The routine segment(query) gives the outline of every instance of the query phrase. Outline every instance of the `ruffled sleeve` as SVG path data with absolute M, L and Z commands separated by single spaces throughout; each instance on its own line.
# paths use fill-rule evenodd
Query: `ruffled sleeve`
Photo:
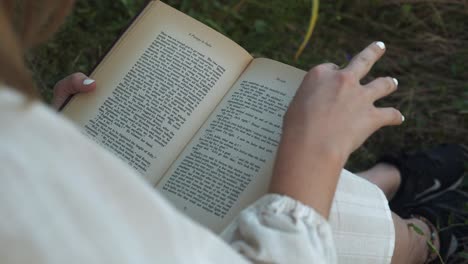
M 254 263 L 337 263 L 336 250 L 333 242 L 332 231 L 328 221 L 313 209 L 289 197 L 275 194 L 268 194 L 243 211 L 222 234 L 223 238 L 238 252 Z

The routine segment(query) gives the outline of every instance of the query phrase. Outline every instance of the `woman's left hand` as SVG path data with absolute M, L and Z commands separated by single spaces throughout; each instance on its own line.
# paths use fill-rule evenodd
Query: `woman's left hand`
M 79 72 L 70 75 L 61 80 L 56 84 L 54 88 L 54 92 L 52 102 L 52 107 L 59 111 L 60 108 L 70 96 L 79 93 L 84 93 L 96 90 L 96 84 L 94 80 L 88 78 L 85 74 Z

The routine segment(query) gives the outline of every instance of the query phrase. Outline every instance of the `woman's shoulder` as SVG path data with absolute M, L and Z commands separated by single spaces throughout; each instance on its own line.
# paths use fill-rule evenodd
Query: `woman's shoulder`
M 83 155 L 101 157 L 103 156 L 111 162 L 115 162 L 107 153 L 93 142 L 83 135 L 77 127 L 64 117 L 59 114 L 47 105 L 36 99 L 30 99 L 13 89 L 0 85 L 0 156 L 5 157 L 0 160 L 0 166 L 10 167 L 16 164 L 15 167 L 27 167 L 39 169 L 52 164 L 64 164 L 59 167 L 66 167 L 69 162 L 69 159 L 77 155 Z M 92 150 L 91 154 L 83 154 L 87 150 Z
M 24 121 L 22 119 L 32 115 L 37 117 L 42 115 L 46 115 L 53 116 L 54 114 L 52 110 L 46 105 L 37 99 L 30 99 L 25 96 L 16 90 L 4 85 L 0 84 L 0 121 L 19 122 Z
M 31 139 L 38 138 L 41 133 L 49 134 L 52 136 L 56 134 L 63 134 L 59 131 L 66 130 L 70 133 L 78 135 L 80 134 L 69 121 L 59 115 L 51 108 L 37 99 L 30 99 L 15 90 L 5 86 L 0 86 L 0 123 L 2 128 L 0 131 L 2 138 L 9 137 L 17 138 L 26 136 Z M 21 143 L 17 141 L 15 144 Z

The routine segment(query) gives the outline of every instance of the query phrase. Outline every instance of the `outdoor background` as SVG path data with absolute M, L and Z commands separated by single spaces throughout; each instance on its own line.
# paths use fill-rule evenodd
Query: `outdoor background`
M 375 66 L 369 77 L 386 76 L 396 77 L 400 83 L 398 92 L 379 104 L 396 106 L 406 117 L 405 123 L 400 127 L 385 128 L 374 135 L 352 156 L 347 168 L 352 169 L 363 169 L 372 164 L 382 153 L 395 150 L 419 148 L 443 142 L 455 142 L 468 144 L 468 1 L 435 1 L 402 0 L 362 1 L 354 0 L 320 1 L 319 18 L 312 38 L 298 61 L 294 61 L 294 55 L 303 40 L 311 15 L 311 0 L 273 0 L 269 1 L 253 0 L 229 1 L 187 0 L 168 0 L 167 3 L 219 31 L 238 43 L 256 57 L 266 57 L 281 61 L 305 70 L 324 62 L 332 62 L 344 66 L 352 56 L 374 40 L 384 41 L 387 46 L 387 52 L 383 59 Z M 57 81 L 71 73 L 78 71 L 88 73 L 143 5 L 145 0 L 79 0 L 67 23 L 51 42 L 35 50 L 30 57 L 31 66 L 45 99 L 50 101 L 53 86 Z
M 383 153 L 404 149 L 416 149 L 444 142 L 468 143 L 468 0 L 380 0 L 369 1 L 350 0 L 320 1 L 319 19 L 310 42 L 298 61 L 294 61 L 294 55 L 304 37 L 310 19 L 312 0 L 239 0 L 235 1 L 165 0 L 172 6 L 212 27 L 238 43 L 255 56 L 275 59 L 305 70 L 324 62 L 332 62 L 344 66 L 352 56 L 374 40 L 381 40 L 387 44 L 387 53 L 370 74 L 369 79 L 379 76 L 392 76 L 399 80 L 399 91 L 378 104 L 396 106 L 406 117 L 405 123 L 399 127 L 384 128 L 369 139 L 365 145 L 352 155 L 346 168 L 355 170 L 367 168 Z M 50 100 L 54 84 L 62 78 L 76 71 L 88 73 L 143 5 L 145 0 L 78 0 L 74 11 L 61 31 L 51 42 L 36 49 L 29 56 L 29 62 L 45 99 Z

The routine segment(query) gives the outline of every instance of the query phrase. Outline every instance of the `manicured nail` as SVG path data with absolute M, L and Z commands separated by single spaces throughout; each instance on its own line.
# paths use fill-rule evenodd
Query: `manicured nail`
M 405 120 L 405 118 L 402 114 L 402 122 L 406 121 Z
M 385 44 L 383 42 L 379 41 L 375 43 L 377 44 L 376 45 L 383 50 L 384 48 L 385 50 Z
M 85 85 L 89 85 L 95 82 L 95 80 L 88 78 L 84 80 L 83 83 Z
M 395 78 L 393 78 L 393 82 L 394 82 L 397 87 L 398 85 L 398 80 Z

